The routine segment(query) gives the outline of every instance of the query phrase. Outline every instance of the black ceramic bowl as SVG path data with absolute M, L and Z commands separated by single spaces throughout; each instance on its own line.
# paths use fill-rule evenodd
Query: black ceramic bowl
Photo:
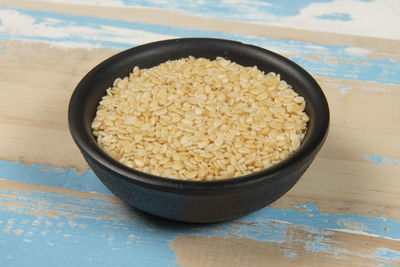
M 94 68 L 80 81 L 70 100 L 68 117 L 70 130 L 74 140 L 88 163 L 98 177 L 111 191 L 131 205 L 145 212 L 168 219 L 190 222 L 214 222 L 235 218 L 260 209 L 276 200 L 289 190 L 299 179 L 311 163 L 325 140 L 329 124 L 329 108 L 323 92 L 315 80 L 303 69 L 291 61 L 277 54 L 255 46 L 227 40 L 200 38 L 188 38 L 162 41 L 135 47 L 122 52 L 106 60 Z M 191 56 L 213 59 L 220 56 L 245 66 L 256 66 L 267 73 L 272 71 L 281 74 L 281 78 L 289 83 L 306 101 L 306 111 L 310 119 L 306 136 L 300 148 L 287 159 L 272 167 L 256 173 L 226 180 L 201 182 L 170 179 L 143 173 L 125 166 L 110 157 L 98 146 L 92 133 L 91 126 L 99 101 L 116 78 L 127 76 L 136 65 L 142 68 L 148 68 L 170 60 Z

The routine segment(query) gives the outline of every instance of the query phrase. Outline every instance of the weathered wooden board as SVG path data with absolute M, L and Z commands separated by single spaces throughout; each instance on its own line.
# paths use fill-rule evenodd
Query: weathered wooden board
M 40 1 L 2 0 L 0 7 L 0 266 L 54 266 L 61 265 L 84 266 L 176 266 L 224 266 L 309 265 L 400 266 L 400 123 L 400 33 L 395 25 L 400 23 L 400 8 L 397 1 L 288 1 L 286 5 L 278 1 L 210 1 L 187 2 L 112 0 L 93 1 L 55 0 Z M 69 98 L 75 86 L 87 71 L 106 58 L 126 48 L 159 39 L 199 36 L 233 39 L 262 46 L 287 56 L 308 70 L 322 86 L 330 104 L 332 120 L 327 141 L 314 163 L 295 187 L 277 202 L 257 212 L 236 220 L 220 224 L 198 225 L 171 222 L 152 217 L 128 207 L 105 188 L 88 168 L 69 135 L 66 116 Z

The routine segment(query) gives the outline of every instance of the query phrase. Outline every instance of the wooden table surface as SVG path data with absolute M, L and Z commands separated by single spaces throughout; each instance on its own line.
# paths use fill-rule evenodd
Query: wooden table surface
M 0 0 L 0 266 L 288 266 L 297 265 L 312 266 L 339 265 L 362 266 L 400 266 L 400 29 L 400 2 L 395 0 L 276 1 L 212 0 L 193 1 L 143 0 Z M 326 143 L 309 169 L 295 187 L 272 205 L 252 214 L 229 222 L 207 225 L 186 224 L 162 220 L 129 208 L 102 185 L 87 166 L 69 134 L 67 122 L 67 109 L 69 98 L 80 79 L 94 66 L 113 54 L 136 45 L 162 39 L 199 36 L 233 39 L 261 46 L 285 55 L 309 71 L 323 88 L 331 109 L 331 127 Z

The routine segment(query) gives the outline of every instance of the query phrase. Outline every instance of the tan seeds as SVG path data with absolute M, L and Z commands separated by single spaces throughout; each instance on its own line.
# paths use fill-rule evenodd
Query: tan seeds
M 213 180 L 235 177 L 258 171 L 271 166 L 290 156 L 299 146 L 305 135 L 308 117 L 304 111 L 306 102 L 285 81 L 281 80 L 279 74 L 271 73 L 266 74 L 254 67 L 245 67 L 220 57 L 213 61 L 203 58 L 190 57 L 179 60 L 169 61 L 148 69 L 141 69 L 135 67 L 129 77 L 117 78 L 100 102 L 92 126 L 93 131 L 99 145 L 112 157 L 124 164 L 138 170 L 165 177 L 190 180 Z

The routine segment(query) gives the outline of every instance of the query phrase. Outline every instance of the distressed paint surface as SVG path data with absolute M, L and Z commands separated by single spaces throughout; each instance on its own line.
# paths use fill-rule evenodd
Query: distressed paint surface
M 327 214 L 320 212 L 317 206 L 311 203 L 295 207 L 293 210 L 282 210 L 267 207 L 263 210 L 247 216 L 242 219 L 246 223 L 257 222 L 262 222 L 265 220 L 280 221 L 291 224 L 342 231 L 356 231 L 367 234 L 396 240 L 400 241 L 400 222 L 384 217 L 376 217 L 372 218 L 365 216 L 346 214 L 337 215 L 335 214 Z M 0 180 L 50 187 L 52 187 L 89 193 L 97 193 L 103 195 L 113 195 L 98 179 L 91 170 L 79 175 L 75 170 L 36 164 L 31 166 L 26 166 L 20 163 L 16 163 L 4 161 L 0 161 Z M 244 237 L 251 237 L 260 241 L 269 240 L 271 237 L 267 235 L 263 237 L 260 233 L 252 233 L 244 228 L 235 233 L 240 236 L 242 232 Z M 271 239 L 284 240 L 280 236 Z
M 68 3 L 90 5 L 116 7 L 138 7 L 153 8 L 183 11 L 190 14 L 226 20 L 235 20 L 259 23 L 311 30 L 335 32 L 357 35 L 380 37 L 392 39 L 400 39 L 400 33 L 397 29 L 397 26 L 400 21 L 400 3 L 395 0 L 315 0 L 302 0 L 304 1 L 290 0 L 283 1 L 273 0 L 269 1 L 257 0 L 248 1 L 244 0 L 221 0 L 183 1 L 151 0 L 153 1 L 139 0 L 104 0 L 100 1 L 94 0 L 86 1 L 72 0 L 45 0 L 42 2 Z M 381 26 L 381 21 L 390 21 L 393 23 L 387 23 L 383 30 Z
M 19 162 L 9 162 L 0 160 L 0 179 L 23 183 L 46 186 L 80 191 L 85 192 L 112 195 L 112 194 L 99 180 L 91 170 L 78 174 L 76 170 L 50 166 L 46 165 L 34 164 L 30 166 L 25 165 Z
M 372 163 L 378 164 L 379 165 L 383 164 L 384 165 L 399 165 L 400 161 L 394 158 L 389 158 L 378 155 L 366 155 L 364 156 L 365 160 L 366 160 Z
M 282 54 L 288 57 L 306 69 L 314 75 L 320 76 L 385 83 L 400 85 L 400 63 L 390 58 L 377 59 L 364 57 L 369 52 L 364 49 L 358 49 L 348 45 L 336 46 L 320 45 L 303 42 L 226 33 L 187 29 L 168 26 L 124 21 L 63 14 L 50 12 L 5 8 L 0 8 L 0 38 L 5 40 L 16 39 L 27 41 L 40 41 L 64 47 L 81 47 L 85 48 L 104 47 L 111 47 L 119 50 L 129 48 L 133 46 L 157 40 L 181 37 L 206 37 L 231 39 L 257 45 Z
M 292 242 L 301 243 L 304 251 L 322 253 L 338 259 L 353 255 L 379 263 L 400 263 L 397 256 L 400 252 L 395 246 L 400 246 L 400 222 L 386 217 L 372 217 L 347 214 L 341 215 L 321 213 L 316 206 L 311 203 L 285 210 L 268 207 L 242 218 L 221 224 L 201 225 L 168 222 L 142 213 L 130 208 L 103 188 L 91 171 L 79 175 L 73 170 L 38 165 L 24 166 L 19 163 L 1 161 L 0 176 L 0 236 L 0 261 L 7 262 L 20 266 L 37 253 L 41 256 L 36 263 L 42 266 L 46 264 L 59 264 L 65 262 L 74 254 L 71 264 L 75 266 L 96 266 L 100 263 L 107 265 L 114 264 L 121 266 L 128 264 L 138 264 L 142 266 L 162 266 L 166 263 L 171 264 L 175 262 L 175 254 L 170 248 L 170 242 L 182 236 L 200 235 L 208 237 L 243 238 L 274 244 Z M 343 250 L 331 236 L 344 234 L 387 239 L 389 248 L 381 248 L 372 254 L 349 250 Z M 289 252 L 283 248 L 282 252 L 288 259 L 295 259 L 301 251 Z M 78 253 L 81 245 L 85 245 L 85 253 Z M 155 249 L 159 255 L 156 260 L 151 254 Z M 117 255 L 127 255 L 116 261 Z M 32 250 L 33 246 L 41 251 Z
M 397 104 L 400 97 L 400 53 L 398 49 L 400 13 L 399 2 L 394 0 L 276 1 L 207 0 L 193 1 L 90 0 L 86 1 L 68 0 L 5 0 L 0 3 L 0 61 L 5 68 L 0 68 L 0 84 L 6 94 L 0 100 L 0 208 L 0 266 L 55 266 L 59 265 L 86 266 L 228 266 L 303 265 L 400 266 L 399 149 L 396 143 L 400 129 L 398 125 L 400 110 Z M 289 57 L 314 75 L 325 91 L 332 111 L 332 124 L 327 142 L 307 173 L 291 191 L 272 205 L 250 215 L 226 223 L 203 225 L 178 223 L 162 220 L 130 208 L 105 188 L 83 161 L 69 136 L 65 117 L 68 98 L 79 79 L 98 62 L 118 51 L 134 46 L 161 39 L 193 36 L 227 38 L 262 46 Z M 272 34 L 273 26 L 287 27 L 288 33 Z M 236 21 L 242 23 L 237 31 L 225 26 Z M 192 27 L 180 22 L 185 19 L 190 20 Z M 299 30 L 292 37 L 293 29 L 305 29 L 310 31 Z M 163 15 L 158 19 L 153 15 L 158 13 Z M 120 19 L 120 11 L 127 9 Z M 181 16 L 174 23 L 174 16 Z

